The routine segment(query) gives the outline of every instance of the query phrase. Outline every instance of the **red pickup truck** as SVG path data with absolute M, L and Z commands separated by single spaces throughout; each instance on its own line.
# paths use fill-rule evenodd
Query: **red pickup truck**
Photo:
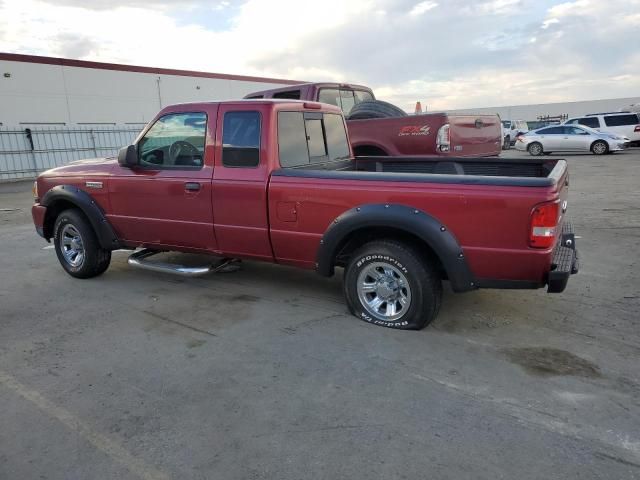
M 348 84 L 324 83 L 307 83 L 247 94 L 246 99 L 277 98 L 294 99 L 332 104 L 340 107 L 346 117 L 350 141 L 356 156 L 390 156 L 429 155 L 467 157 L 496 156 L 500 154 L 503 142 L 500 118 L 496 115 L 461 115 L 442 112 L 409 116 L 399 108 L 385 102 L 376 101 L 372 90 L 364 86 Z
M 327 104 L 286 100 L 247 100 L 215 103 L 194 103 L 167 107 L 143 130 L 135 143 L 121 150 L 118 158 L 81 161 L 47 171 L 38 177 L 34 191 L 36 198 L 32 211 L 37 232 L 53 244 L 62 267 L 73 277 L 88 278 L 102 274 L 109 266 L 112 250 L 145 248 L 132 254 L 128 263 L 154 270 L 193 275 L 213 271 L 221 264 L 190 267 L 160 263 L 149 257 L 158 252 L 173 251 L 209 254 L 224 258 L 260 260 L 315 270 L 323 276 L 332 276 L 336 267 L 344 268 L 344 289 L 349 309 L 361 319 L 379 325 L 407 329 L 421 329 L 435 317 L 441 302 L 442 280 L 448 280 L 456 293 L 482 288 L 539 288 L 547 285 L 549 293 L 563 291 L 571 274 L 577 271 L 575 240 L 566 216 L 568 177 L 566 161 L 535 158 L 503 159 L 352 157 L 341 109 Z

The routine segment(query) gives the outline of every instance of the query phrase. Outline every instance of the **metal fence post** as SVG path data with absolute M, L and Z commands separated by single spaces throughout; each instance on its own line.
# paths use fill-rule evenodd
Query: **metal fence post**
M 39 172 L 37 161 L 34 151 L 35 151 L 34 143 L 31 129 L 29 128 L 25 128 L 25 134 L 30 147 L 30 156 L 32 160 L 35 175 L 37 176 Z
M 92 145 L 95 157 L 98 157 L 98 154 L 96 146 L 96 141 L 93 129 L 90 129 L 89 132 Z

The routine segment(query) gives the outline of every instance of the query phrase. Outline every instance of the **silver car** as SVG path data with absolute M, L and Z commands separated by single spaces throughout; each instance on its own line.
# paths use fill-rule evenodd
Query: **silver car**
M 609 133 L 600 132 L 588 127 L 580 125 L 554 125 L 531 131 L 519 137 L 515 145 L 516 150 L 526 151 L 535 156 L 543 154 L 547 155 L 553 152 L 591 152 L 600 155 L 623 150 L 629 146 L 629 138 Z

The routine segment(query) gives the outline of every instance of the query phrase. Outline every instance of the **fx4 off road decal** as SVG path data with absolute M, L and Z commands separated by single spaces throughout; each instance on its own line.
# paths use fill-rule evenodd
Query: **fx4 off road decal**
M 430 134 L 430 126 L 426 125 L 421 126 L 405 126 L 400 129 L 398 136 L 422 136 Z

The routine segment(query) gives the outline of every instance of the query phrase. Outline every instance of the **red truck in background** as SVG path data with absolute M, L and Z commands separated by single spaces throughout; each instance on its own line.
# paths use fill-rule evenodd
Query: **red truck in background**
M 498 156 L 502 148 L 502 126 L 498 115 L 468 115 L 450 114 L 443 112 L 408 116 L 403 110 L 385 102 L 377 101 L 371 89 L 361 85 L 329 83 L 307 83 L 251 93 L 244 97 L 248 99 L 274 98 L 304 100 L 332 104 L 340 107 L 346 117 L 350 141 L 356 156 L 420 156 L 431 155 L 465 157 Z
M 143 249 L 130 255 L 129 264 L 157 271 L 193 275 L 207 273 L 220 266 L 187 267 L 153 261 L 153 255 L 166 251 L 201 253 L 226 258 L 254 259 L 315 270 L 322 276 L 333 276 L 336 267 L 344 268 L 344 292 L 350 311 L 369 323 L 403 329 L 421 329 L 436 317 L 441 301 L 443 280 L 448 280 L 454 292 L 464 292 L 480 288 L 548 288 L 549 292 L 563 292 L 570 275 L 578 271 L 575 238 L 565 217 L 568 192 L 567 162 L 535 157 L 520 159 L 478 159 L 447 157 L 353 157 L 340 108 L 321 103 L 286 100 L 254 100 L 213 103 L 193 103 L 167 107 L 143 130 L 133 145 L 123 148 L 117 158 L 80 161 L 42 173 L 35 183 L 32 213 L 37 232 L 48 241 L 53 240 L 56 254 L 65 272 L 76 278 L 96 277 L 108 269 L 112 249 Z

